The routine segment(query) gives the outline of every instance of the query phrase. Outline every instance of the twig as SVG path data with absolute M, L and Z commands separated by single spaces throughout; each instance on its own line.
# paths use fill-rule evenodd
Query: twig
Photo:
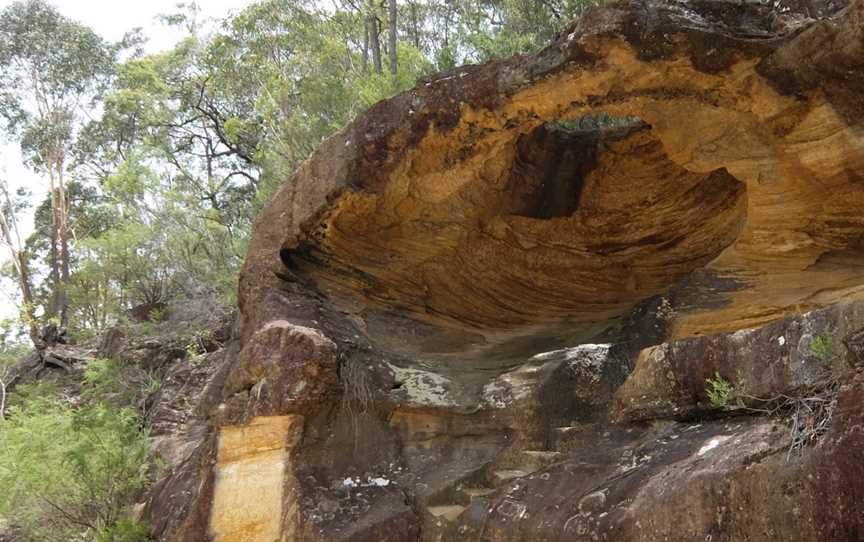
M 5 419 L 6 389 L 7 389 L 6 376 L 7 370 L 3 369 L 5 370 L 0 374 L 0 420 Z
M 742 405 L 743 409 L 771 416 L 788 414 L 790 427 L 790 442 L 786 457 L 787 463 L 791 458 L 793 453 L 799 452 L 809 444 L 813 443 L 828 431 L 837 402 L 837 397 L 840 385 L 836 377 L 829 377 L 808 387 L 801 395 L 795 396 L 780 394 L 770 398 L 765 398 L 739 393 L 738 398 L 767 406 L 762 408 L 754 406 Z
M 70 514 L 62 508 L 54 503 L 50 500 L 42 495 L 38 497 L 52 508 L 58 512 L 70 522 L 74 524 L 94 530 L 96 529 L 94 525 L 84 520 L 76 518 Z

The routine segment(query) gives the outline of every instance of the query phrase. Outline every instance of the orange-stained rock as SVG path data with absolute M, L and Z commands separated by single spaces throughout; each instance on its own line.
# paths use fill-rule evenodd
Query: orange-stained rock
M 364 322 L 364 329 L 378 346 L 410 355 L 472 358 L 527 352 L 519 346 L 533 336 L 569 343 L 597 334 L 645 298 L 671 290 L 675 313 L 674 336 L 682 337 L 751 327 L 792 314 L 864 296 L 864 261 L 861 256 L 864 154 L 860 92 L 864 88 L 861 2 L 857 2 L 827 23 L 774 14 L 767 7 L 716 2 L 631 2 L 591 12 L 535 57 L 458 69 L 373 107 L 348 129 L 328 140 L 286 184 L 260 216 L 241 281 L 244 337 L 266 322 L 263 299 L 283 281 L 311 281 L 342 310 Z M 603 129 L 585 128 L 585 117 L 600 113 L 641 118 Z
M 279 540 L 291 540 L 293 515 L 282 512 L 296 507 L 296 503 L 292 503 L 290 469 L 291 454 L 302 433 L 303 418 L 299 416 L 272 416 L 252 419 L 248 425 L 223 427 L 219 432 L 217 458 L 210 528 L 214 542 L 273 542 Z

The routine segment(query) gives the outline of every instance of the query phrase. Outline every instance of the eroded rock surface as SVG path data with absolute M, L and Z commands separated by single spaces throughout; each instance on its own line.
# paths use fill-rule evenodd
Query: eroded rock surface
M 208 418 L 196 446 L 154 490 L 144 513 L 163 540 L 281 541 L 762 540 L 859 540 L 864 533 L 862 338 L 864 334 L 864 123 L 864 0 L 827 3 L 818 10 L 777 10 L 752 2 L 624 0 L 590 12 L 537 55 L 455 70 L 377 105 L 323 145 L 285 185 L 259 217 L 241 280 L 242 340 L 202 393 L 200 411 Z M 708 378 L 728 384 L 723 400 L 710 400 Z
M 515 338 L 542 332 L 570 343 L 602 329 L 641 300 L 676 286 L 676 336 L 735 330 L 861 295 L 860 243 L 864 225 L 859 218 L 864 192 L 858 180 L 864 163 L 860 118 L 862 31 L 860 2 L 821 22 L 748 2 L 620 2 L 588 14 L 537 56 L 466 68 L 433 79 L 376 106 L 344 132 L 334 137 L 291 179 L 260 218 L 243 281 L 243 305 L 262 306 L 267 289 L 278 286 L 274 273 L 310 280 L 364 322 L 368 334 L 387 349 L 465 356 L 472 348 L 486 352 L 496 345 L 525 346 Z M 583 130 L 584 118 L 601 113 L 642 120 L 617 127 Z M 275 260 L 279 252 L 288 270 Z

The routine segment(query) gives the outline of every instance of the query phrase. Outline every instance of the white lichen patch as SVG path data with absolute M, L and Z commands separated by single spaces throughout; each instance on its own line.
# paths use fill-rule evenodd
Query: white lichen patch
M 594 366 L 599 367 L 607 360 L 611 346 L 611 344 L 603 343 L 605 344 L 583 344 L 575 347 L 547 352 L 535 355 L 531 360 L 542 361 L 548 361 L 562 359 L 569 364 L 574 364 Z
M 342 486 L 348 488 L 373 487 L 387 487 L 393 482 L 388 479 L 383 477 L 369 477 L 364 480 L 359 477 L 354 478 L 348 477 L 343 480 Z
M 574 375 L 582 375 L 590 378 L 591 381 L 595 382 L 599 381 L 603 366 L 608 362 L 611 344 L 586 344 L 566 351 L 566 362 L 568 367 Z
M 509 387 L 499 380 L 496 380 L 484 386 L 482 396 L 482 402 L 484 406 L 496 409 L 502 409 L 506 408 L 512 403 L 513 399 Z
M 483 388 L 482 403 L 489 408 L 500 409 L 507 408 L 520 401 L 528 400 L 538 392 L 542 379 L 563 364 L 575 375 L 581 378 L 586 376 L 589 381 L 599 381 L 602 367 L 609 358 L 610 344 L 583 344 L 576 347 L 541 353 L 532 357 L 528 363 L 512 371 L 501 375 Z
M 697 453 L 698 456 L 702 456 L 717 447 L 724 442 L 730 438 L 729 436 L 718 436 L 710 439 L 701 447 Z
M 483 388 L 482 402 L 485 406 L 497 409 L 507 408 L 517 402 L 529 399 L 538 388 L 540 377 L 549 364 L 559 362 L 550 362 L 542 365 L 527 364 L 517 369 L 499 376 Z
M 420 406 L 448 407 L 457 405 L 450 393 L 454 383 L 448 378 L 439 374 L 423 370 L 398 367 L 390 364 L 390 367 L 394 374 L 395 381 L 400 385 L 399 390 L 400 394 L 404 394 L 405 399 L 412 404 Z

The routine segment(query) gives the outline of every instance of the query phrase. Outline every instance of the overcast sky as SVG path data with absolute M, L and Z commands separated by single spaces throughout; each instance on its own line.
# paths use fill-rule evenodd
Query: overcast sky
M 119 41 L 127 31 L 137 27 L 142 28 L 149 41 L 146 47 L 147 52 L 156 52 L 171 48 L 183 35 L 179 32 L 165 27 L 155 20 L 157 15 L 176 12 L 177 0 L 51 0 L 61 13 L 92 28 L 108 41 Z M 9 180 L 11 187 L 26 186 L 39 197 L 44 194 L 43 181 L 23 167 L 17 145 L 4 144 L 0 139 L 0 174 Z M 251 4 L 255 0 L 198 0 L 202 17 L 221 20 Z M 14 312 L 7 297 L 0 292 L 0 319 Z M 21 229 L 27 234 L 32 228 L 32 216 L 22 217 Z M 5 248 L 0 248 L 0 264 L 6 261 L 8 256 Z M 14 0 L 0 0 L 0 10 L 12 4 Z M 7 290 L 11 286 L 4 281 L 0 288 Z
M 106 39 L 113 41 L 119 40 L 125 32 L 136 27 L 142 27 L 152 40 L 151 49 L 156 51 L 170 47 L 177 38 L 177 34 L 172 35 L 154 20 L 157 15 L 176 11 L 177 0 L 51 0 L 51 3 L 65 15 L 92 28 Z M 250 0 L 197 0 L 203 16 L 220 19 L 240 10 L 254 1 Z M 0 0 L 0 9 L 12 4 L 13 0 Z

